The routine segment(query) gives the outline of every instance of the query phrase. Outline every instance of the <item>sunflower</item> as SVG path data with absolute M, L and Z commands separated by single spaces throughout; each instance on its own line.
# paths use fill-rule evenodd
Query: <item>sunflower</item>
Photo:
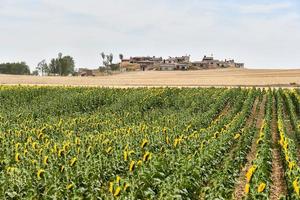
M 247 195 L 249 193 L 250 189 L 250 184 L 248 182 L 245 186 L 245 194 Z
M 167 135 L 166 139 L 166 143 L 169 144 L 170 143 L 169 138 Z
M 235 135 L 234 138 L 236 141 L 239 137 L 240 138 L 241 135 L 239 133 Z
M 60 157 L 64 154 L 64 150 L 62 149 L 61 148 L 58 152 L 58 157 Z
M 42 138 L 43 134 L 41 131 L 38 135 L 38 139 Z
M 37 173 L 37 179 L 38 177 L 39 181 L 45 172 L 45 170 L 41 169 L 39 169 Z
M 176 138 L 174 141 L 174 142 L 173 146 L 176 147 L 178 145 L 179 141 L 180 140 Z
M 115 183 L 111 182 L 109 184 L 109 191 L 112 195 L 113 194 L 113 190 L 114 184 Z
M 299 185 L 298 182 L 298 178 L 296 178 L 293 182 L 293 187 L 295 192 L 299 197 L 300 191 Z
M 87 152 L 91 153 L 90 152 L 92 147 L 90 145 L 87 150 Z
M 258 192 L 260 193 L 264 191 L 266 186 L 266 184 L 265 183 L 261 183 L 258 187 Z
M 119 184 L 120 184 L 120 180 L 121 180 L 120 176 L 117 176 L 116 179 L 116 183 Z
M 247 171 L 246 175 L 246 179 L 248 183 L 249 183 L 251 179 L 253 174 L 255 171 L 257 167 L 258 166 L 255 165 L 251 166 L 251 168 Z
M 75 157 L 71 159 L 70 164 L 71 168 L 77 161 L 77 158 Z
M 26 156 L 28 152 L 27 149 L 24 149 L 23 153 L 24 157 Z
M 48 156 L 45 156 L 43 160 L 43 164 L 46 165 L 48 165 Z
M 138 167 L 139 166 L 142 166 L 142 162 L 144 161 L 140 160 L 137 162 Z
M 122 190 L 126 191 L 129 187 L 129 184 L 127 183 L 124 184 L 124 189 Z
M 144 139 L 141 145 L 141 148 L 143 148 L 150 142 L 146 139 Z
M 133 171 L 135 168 L 135 161 L 131 161 L 129 168 L 129 171 L 132 172 L 133 172 Z
M 16 162 L 20 162 L 20 155 L 21 154 L 17 153 L 15 155 L 15 160 Z
M 80 141 L 81 142 L 79 138 L 77 136 L 75 140 L 76 145 L 80 145 Z
M 70 183 L 72 184 L 68 184 L 66 187 L 67 190 L 69 190 L 73 188 L 74 188 L 75 184 L 74 186 L 74 183 Z
M 114 194 L 115 197 L 119 196 L 121 192 L 121 188 L 122 187 L 118 186 L 115 191 Z
M 60 169 L 60 172 L 63 172 L 65 170 L 65 166 L 63 164 Z
M 127 161 L 128 157 L 128 152 L 126 151 L 125 150 L 123 154 L 124 160 L 125 161 Z
M 151 153 L 150 152 L 146 152 L 143 157 L 143 161 L 146 162 L 151 158 Z
M 290 170 L 292 170 L 294 166 L 295 168 L 296 165 L 294 161 L 291 162 L 287 162 L 289 163 L 288 166 Z
M 107 151 L 105 152 L 109 154 L 112 150 L 114 148 L 110 147 L 109 147 L 105 150 Z
M 37 148 L 37 143 L 35 142 L 32 143 L 32 148 L 35 149 Z
M 15 149 L 18 150 L 18 148 L 19 148 L 21 144 L 20 143 L 16 143 L 15 145 Z

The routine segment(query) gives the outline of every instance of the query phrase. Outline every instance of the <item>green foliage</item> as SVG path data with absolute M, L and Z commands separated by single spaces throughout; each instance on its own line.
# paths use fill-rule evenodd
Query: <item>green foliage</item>
M 21 63 L 4 63 L 0 64 L 0 73 L 5 74 L 9 74 L 24 75 L 28 75 L 30 74 L 30 70 L 28 65 L 24 62 L 19 62 Z
M 246 157 L 251 148 L 252 141 L 257 131 L 255 126 L 257 118 L 253 115 L 254 101 L 267 93 L 257 89 L 185 88 L 120 89 L 71 87 L 48 87 L 0 86 L 0 199 L 231 199 L 233 191 L 241 170 L 247 161 Z M 258 152 L 254 162 L 258 167 L 251 183 L 256 189 L 256 183 L 262 179 L 269 183 L 270 122 L 273 94 L 268 92 L 266 105 L 265 123 L 262 129 L 262 141 L 258 147 Z M 284 137 L 282 148 L 283 160 L 288 153 L 289 157 L 285 166 L 287 180 L 294 182 L 298 174 L 296 166 L 289 168 L 288 163 L 295 160 L 295 146 L 285 136 L 282 122 L 283 103 L 280 95 L 276 94 L 279 101 L 277 105 L 280 125 L 280 136 Z M 291 197 L 298 197 L 293 187 L 288 181 Z M 268 184 L 263 195 L 267 198 L 269 193 Z M 259 196 L 250 194 L 254 199 Z
M 120 69 L 120 65 L 118 64 L 111 64 L 110 67 L 111 70 L 114 71 L 118 71 Z
M 47 66 L 47 64 L 44 60 L 39 63 L 37 68 L 42 74 L 43 75 L 44 73 L 48 75 L 57 75 L 64 76 L 75 73 L 74 72 L 75 64 L 74 59 L 70 56 L 62 56 L 62 54 L 60 53 L 57 58 L 53 58 Z

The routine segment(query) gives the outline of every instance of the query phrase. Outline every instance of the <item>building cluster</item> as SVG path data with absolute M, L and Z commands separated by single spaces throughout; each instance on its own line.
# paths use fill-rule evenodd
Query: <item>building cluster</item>
M 220 60 L 214 59 L 212 55 L 211 57 L 205 56 L 203 57 L 202 61 L 198 61 L 190 62 L 190 56 L 172 57 L 165 59 L 161 57 L 147 57 L 131 57 L 128 59 L 122 59 L 120 66 L 122 68 L 130 71 L 139 70 L 145 71 L 154 70 L 168 71 L 175 70 L 195 70 L 206 69 L 229 68 L 244 68 L 244 63 L 237 63 L 233 60 Z

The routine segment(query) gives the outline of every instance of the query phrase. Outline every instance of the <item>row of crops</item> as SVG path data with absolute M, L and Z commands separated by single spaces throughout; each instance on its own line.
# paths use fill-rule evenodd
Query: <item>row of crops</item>
M 99 88 L 0 86 L 0 199 L 243 199 L 273 199 L 274 160 L 272 152 L 276 147 L 280 154 L 280 164 L 283 170 L 282 185 L 286 191 L 276 196 L 288 199 L 300 199 L 300 145 L 300 129 L 299 125 L 300 111 L 300 90 L 273 90 L 253 88 L 249 89 L 193 88 L 117 89 Z M 274 135 L 278 137 L 277 142 L 272 139 Z M 249 154 L 255 155 L 251 160 Z

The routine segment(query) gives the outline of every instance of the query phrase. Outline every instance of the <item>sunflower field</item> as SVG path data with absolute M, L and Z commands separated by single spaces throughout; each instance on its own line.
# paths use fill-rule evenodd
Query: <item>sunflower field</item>
M 300 91 L 296 89 L 218 88 L 137 88 L 118 89 L 85 87 L 8 86 L 0 86 L 0 199 L 281 199 L 300 199 L 300 103 Z

